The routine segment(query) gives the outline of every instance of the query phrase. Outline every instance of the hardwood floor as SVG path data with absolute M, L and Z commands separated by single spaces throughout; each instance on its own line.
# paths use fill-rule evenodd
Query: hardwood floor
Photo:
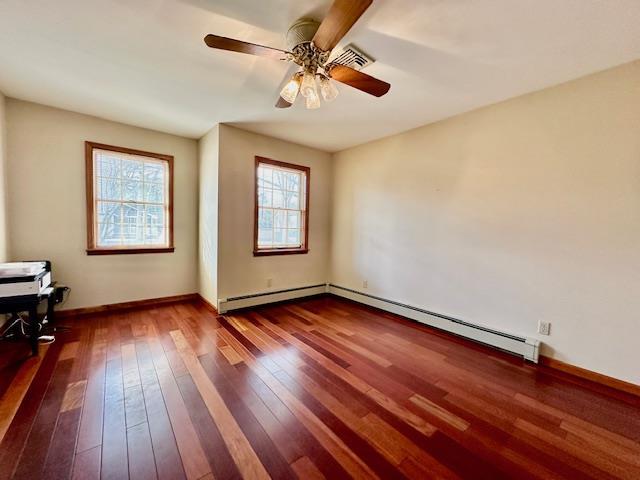
M 394 316 L 335 298 L 323 297 L 215 317 L 201 302 L 187 302 L 114 314 L 97 314 L 63 321 L 73 328 L 43 350 L 41 357 L 23 361 L 26 346 L 0 343 L 0 478 L 151 479 L 328 478 L 424 478 L 521 479 L 640 478 L 640 400 L 592 385 Z

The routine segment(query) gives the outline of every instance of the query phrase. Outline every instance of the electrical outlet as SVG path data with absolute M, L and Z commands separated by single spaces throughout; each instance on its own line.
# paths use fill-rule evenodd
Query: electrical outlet
M 273 281 L 273 279 L 271 278 L 267 278 L 266 281 L 267 287 L 272 287 Z
M 551 324 L 552 323 L 548 322 L 539 321 L 538 324 L 538 333 L 542 335 L 550 335 Z
M 368 282 L 367 280 L 363 280 L 363 288 L 366 289 L 368 288 Z

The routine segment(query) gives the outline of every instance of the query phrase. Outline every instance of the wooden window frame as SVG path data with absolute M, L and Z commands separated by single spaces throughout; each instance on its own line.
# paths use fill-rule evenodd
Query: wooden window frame
M 255 156 L 254 181 L 254 243 L 253 256 L 260 256 L 286 255 L 297 254 L 307 254 L 309 251 L 309 215 L 310 193 L 310 167 L 288 163 L 259 156 Z M 305 188 L 304 211 L 302 216 L 303 232 L 303 243 L 301 247 L 295 248 L 286 247 L 274 248 L 258 248 L 258 235 L 259 231 L 258 218 L 259 207 L 258 202 L 258 169 L 261 163 L 299 171 L 305 173 Z
M 86 184 L 87 246 L 86 251 L 88 255 L 144 254 L 149 253 L 169 253 L 175 251 L 174 242 L 173 197 L 174 186 L 173 181 L 173 156 L 121 147 L 86 141 L 85 146 Z M 94 190 L 94 153 L 95 149 L 140 156 L 148 157 L 168 162 L 168 246 L 135 246 L 97 247 L 96 242 L 96 224 Z

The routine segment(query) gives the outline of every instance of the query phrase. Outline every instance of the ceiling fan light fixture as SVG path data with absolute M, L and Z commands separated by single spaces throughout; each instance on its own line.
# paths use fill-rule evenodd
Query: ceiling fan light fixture
M 320 88 L 322 96 L 326 102 L 330 102 L 334 100 L 338 96 L 339 92 L 337 88 L 333 82 L 326 76 L 322 75 L 320 78 Z
M 316 109 L 320 108 L 321 104 L 319 95 L 318 94 L 317 89 L 313 89 L 310 94 L 306 98 L 306 108 L 309 109 Z
M 348 47 L 344 52 L 329 62 L 335 47 L 371 5 L 374 0 L 333 0 L 333 4 L 321 23 L 308 19 L 301 19 L 292 25 L 286 35 L 289 51 L 212 34 L 207 34 L 204 39 L 206 45 L 214 49 L 264 57 L 294 63 L 301 69 L 284 85 L 274 107 L 281 109 L 292 107 L 297 98 L 301 95 L 305 98 L 307 108 L 315 109 L 320 107 L 320 94 L 326 102 L 334 100 L 339 93 L 334 80 L 376 97 L 384 96 L 390 90 L 390 84 L 361 72 L 359 68 L 351 68 L 364 66 L 371 61 L 355 48 Z
M 309 70 L 306 70 L 303 75 L 300 90 L 300 92 L 306 99 L 314 93 L 316 97 L 318 96 L 317 87 L 315 79 L 315 74 Z
M 280 93 L 280 95 L 283 99 L 289 103 L 293 104 L 295 101 L 299 93 L 301 85 L 301 73 L 295 73 L 283 88 Z

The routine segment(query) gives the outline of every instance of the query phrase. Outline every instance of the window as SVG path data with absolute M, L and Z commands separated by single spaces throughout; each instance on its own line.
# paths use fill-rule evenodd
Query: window
M 254 247 L 254 256 L 267 255 L 308 253 L 308 229 L 310 168 L 281 162 L 260 157 L 256 157 L 255 181 L 256 185 Z
M 172 198 L 173 194 L 173 156 L 164 155 L 105 145 L 86 141 L 87 236 L 88 240 L 87 253 L 91 255 L 110 254 L 170 252 L 174 251 L 173 238 Z

